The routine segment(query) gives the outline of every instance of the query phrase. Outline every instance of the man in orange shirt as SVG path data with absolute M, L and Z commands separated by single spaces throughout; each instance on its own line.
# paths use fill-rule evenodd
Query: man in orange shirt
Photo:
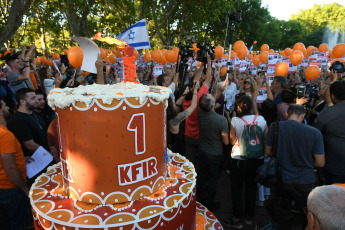
M 0 100 L 0 174 L 0 204 L 3 208 L 2 224 L 2 229 L 11 230 L 21 230 L 26 228 L 26 212 L 27 210 L 29 189 L 25 181 L 26 175 L 26 168 L 24 155 L 19 142 L 14 135 L 14 134 L 9 131 L 6 126 L 9 118 L 9 109 L 3 100 Z

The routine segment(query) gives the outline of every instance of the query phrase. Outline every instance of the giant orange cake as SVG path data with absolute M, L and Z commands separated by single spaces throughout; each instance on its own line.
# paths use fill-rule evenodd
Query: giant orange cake
M 61 158 L 61 162 L 49 168 L 47 172 L 38 177 L 30 192 L 30 198 L 33 211 L 36 229 L 176 229 L 223 229 L 215 217 L 200 204 L 196 208 L 195 191 L 196 175 L 193 165 L 183 157 L 166 149 L 166 100 L 171 92 L 169 88 L 156 86 L 152 87 L 128 82 L 111 85 L 102 85 L 80 86 L 76 88 L 54 89 L 48 97 L 48 103 L 56 111 Z

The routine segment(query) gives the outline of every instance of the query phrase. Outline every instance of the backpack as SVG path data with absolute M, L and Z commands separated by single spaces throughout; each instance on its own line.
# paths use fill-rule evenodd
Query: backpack
M 249 159 L 255 159 L 260 158 L 264 156 L 264 146 L 263 133 L 261 127 L 258 126 L 258 122 L 256 122 L 256 120 L 257 116 L 255 116 L 252 123 L 248 123 L 247 121 L 242 118 L 241 117 L 242 120 L 245 124 L 244 130 L 242 134 L 242 136 L 240 140 L 240 155 L 242 158 Z

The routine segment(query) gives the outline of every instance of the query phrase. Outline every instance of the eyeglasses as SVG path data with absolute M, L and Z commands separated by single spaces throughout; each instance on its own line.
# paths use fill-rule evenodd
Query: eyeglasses
M 244 84 L 251 84 L 251 82 L 249 81 L 245 81 Z

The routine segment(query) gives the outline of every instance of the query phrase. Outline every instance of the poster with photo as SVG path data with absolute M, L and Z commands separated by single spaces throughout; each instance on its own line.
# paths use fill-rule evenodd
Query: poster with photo
M 153 69 L 153 73 L 155 79 L 156 78 L 163 73 L 163 65 L 155 65 Z
M 268 64 L 267 73 L 268 74 L 275 74 L 275 69 L 276 65 L 274 64 Z
M 257 74 L 257 66 L 253 65 L 249 65 L 249 68 L 248 66 L 250 73 L 251 71 L 252 76 L 256 76 Z
M 279 60 L 279 57 L 277 53 L 269 53 L 268 56 L 268 64 L 271 65 L 276 65 Z
M 257 98 L 257 103 L 263 103 L 263 100 L 264 102 L 267 98 L 267 91 L 266 87 L 261 87 L 259 90 Z

